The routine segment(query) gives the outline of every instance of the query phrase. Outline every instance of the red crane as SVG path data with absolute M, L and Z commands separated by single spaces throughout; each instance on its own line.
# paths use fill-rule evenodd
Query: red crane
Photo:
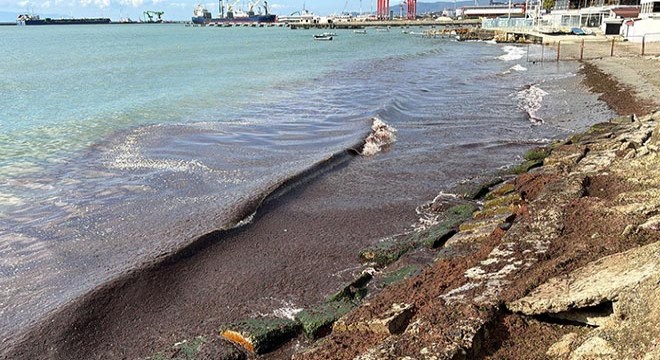
M 407 19 L 411 20 L 415 20 L 416 18 L 416 0 L 406 0 L 407 4 Z
M 389 19 L 390 7 L 390 1 L 388 0 L 378 0 L 377 9 L 377 18 L 380 20 L 385 20 Z

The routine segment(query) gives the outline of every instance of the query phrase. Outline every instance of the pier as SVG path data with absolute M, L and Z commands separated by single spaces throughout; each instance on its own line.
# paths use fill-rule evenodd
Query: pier
M 427 20 L 396 20 L 348 22 L 300 24 L 291 24 L 287 25 L 293 30 L 298 29 L 362 29 L 372 27 L 417 27 L 440 26 L 481 26 L 481 20 L 477 19 L 464 19 L 462 20 L 443 21 Z

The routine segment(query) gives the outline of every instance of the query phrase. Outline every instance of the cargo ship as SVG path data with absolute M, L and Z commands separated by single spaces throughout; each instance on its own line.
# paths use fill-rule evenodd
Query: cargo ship
M 263 1 L 263 5 L 260 5 L 261 0 L 257 0 L 249 3 L 247 12 L 237 8 L 237 6 L 240 0 L 225 5 L 225 1 L 219 0 L 219 18 L 212 18 L 211 14 L 203 5 L 198 4 L 193 13 L 192 21 L 194 24 L 229 23 L 274 23 L 277 19 L 276 15 L 269 13 L 267 1 Z
M 18 16 L 17 21 L 18 25 L 75 25 L 102 24 L 108 24 L 112 21 L 108 18 L 66 18 L 58 19 L 46 18 L 42 19 L 37 15 L 24 14 Z

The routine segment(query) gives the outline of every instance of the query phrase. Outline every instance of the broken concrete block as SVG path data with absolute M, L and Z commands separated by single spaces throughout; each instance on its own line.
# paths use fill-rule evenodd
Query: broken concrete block
M 264 318 L 249 319 L 230 324 L 223 328 L 220 333 L 222 337 L 246 349 L 247 351 L 258 354 L 262 354 L 274 350 L 296 336 L 300 332 L 301 324 L 296 321 L 287 319 L 262 317 Z
M 405 330 L 414 314 L 414 307 L 410 304 L 393 304 L 391 308 L 381 315 L 374 319 L 348 324 L 341 320 L 334 323 L 333 332 L 365 332 L 389 335 L 400 334 Z
M 316 339 L 323 336 L 329 332 L 334 322 L 347 313 L 354 307 L 354 303 L 345 300 L 329 302 L 302 311 L 296 315 L 296 319 L 302 324 L 303 330 L 306 336 L 311 339 Z
M 599 305 L 605 302 L 616 300 L 620 294 L 649 278 L 660 274 L 660 243 L 655 243 L 606 257 L 591 263 L 573 272 L 568 276 L 553 278 L 531 292 L 528 296 L 506 305 L 510 310 L 528 315 L 535 315 L 560 312 Z

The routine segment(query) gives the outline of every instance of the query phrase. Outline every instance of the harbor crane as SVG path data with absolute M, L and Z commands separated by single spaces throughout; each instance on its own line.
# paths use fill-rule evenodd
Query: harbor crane
M 144 12 L 143 13 L 145 22 L 152 23 L 163 23 L 162 16 L 165 13 L 162 11 L 146 11 Z M 155 21 L 154 17 L 156 17 Z
M 407 4 L 407 16 L 406 16 L 408 20 L 415 20 L 416 18 L 416 0 L 405 0 Z
M 265 14 L 268 15 L 268 5 L 267 1 L 263 1 L 263 6 L 260 6 L 261 0 L 256 0 L 253 2 L 248 3 L 248 15 L 254 15 L 254 9 L 256 6 L 259 10 L 259 14 L 263 14 L 262 13 L 261 7 L 263 7 L 263 11 L 265 11 Z

